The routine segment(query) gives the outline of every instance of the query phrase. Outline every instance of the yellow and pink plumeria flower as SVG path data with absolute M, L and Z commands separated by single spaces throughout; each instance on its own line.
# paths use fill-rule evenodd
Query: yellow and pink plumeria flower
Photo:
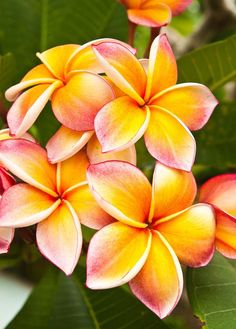
M 192 0 L 120 0 L 121 3 L 127 8 L 127 12 L 128 18 L 131 22 L 138 25 L 142 25 L 152 27 L 160 27 L 169 24 L 171 20 L 172 16 L 176 16 L 182 12 L 191 4 Z
M 105 72 L 112 82 L 122 91 L 124 96 L 119 97 L 104 106 L 97 114 L 95 120 L 95 130 L 102 147 L 103 152 L 107 152 L 124 149 L 133 144 L 144 135 L 146 146 L 151 155 L 162 163 L 171 167 L 190 171 L 195 158 L 195 141 L 190 131 L 202 128 L 208 120 L 218 102 L 211 92 L 206 86 L 196 83 L 185 83 L 176 85 L 177 79 L 177 68 L 175 58 L 168 41 L 165 35 L 160 35 L 154 41 L 151 47 L 149 62 L 144 60 L 140 62 L 125 46 L 112 42 L 104 42 L 93 46 L 94 51 Z
M 96 142 L 89 146 L 89 150 L 84 149 L 69 159 L 56 165 L 50 164 L 48 161 L 46 151 L 37 144 L 22 139 L 6 140 L 0 143 L 0 160 L 11 172 L 25 183 L 20 183 L 11 187 L 3 194 L 0 206 L 0 226 L 14 228 L 21 227 L 25 227 L 37 224 L 36 238 L 39 249 L 43 255 L 51 261 L 68 275 L 72 273 L 77 263 L 81 251 L 82 243 L 81 223 L 91 228 L 98 229 L 114 221 L 112 217 L 101 209 L 95 200 L 89 189 L 86 178 L 86 169 L 90 162 L 94 162 L 101 161 L 102 155 L 95 149 L 94 153 L 92 148 L 96 147 Z M 123 160 L 129 161 L 135 163 L 134 154 L 127 151 L 122 153 Z
M 56 117 L 64 126 L 77 131 L 88 131 L 94 129 L 94 120 L 95 116 L 102 106 L 114 98 L 114 94 L 112 89 L 108 82 L 96 73 L 100 73 L 101 69 L 91 48 L 91 44 L 98 43 L 102 41 L 113 41 L 121 44 L 133 51 L 131 47 L 117 40 L 109 39 L 99 39 L 81 46 L 73 44 L 58 46 L 37 54 L 43 64 L 38 65 L 27 73 L 20 83 L 8 89 L 5 94 L 7 99 L 14 102 L 7 115 L 8 124 L 12 135 L 19 137 L 31 127 L 46 104 L 51 99 L 52 108 Z M 21 93 L 24 89 L 28 89 L 22 93 Z
M 181 295 L 183 286 L 183 280 L 180 262 L 188 266 L 197 267 L 205 265 L 210 261 L 214 251 L 215 226 L 214 209 L 208 204 L 198 204 L 191 206 L 196 194 L 196 184 L 192 173 L 173 169 L 157 163 L 155 168 L 152 187 L 148 180 L 140 170 L 128 163 L 119 161 L 108 161 L 89 166 L 87 175 L 90 188 L 100 206 L 109 214 L 116 219 L 116 222 L 106 226 L 96 233 L 90 242 L 87 258 L 87 286 L 93 289 L 103 289 L 115 287 L 129 282 L 131 290 L 141 301 L 161 318 L 167 316 L 176 305 Z
M 211 204 L 215 207 L 216 217 L 216 249 L 226 257 L 236 259 L 236 174 L 224 174 L 213 177 L 201 186 L 199 198 L 201 202 L 205 202 Z

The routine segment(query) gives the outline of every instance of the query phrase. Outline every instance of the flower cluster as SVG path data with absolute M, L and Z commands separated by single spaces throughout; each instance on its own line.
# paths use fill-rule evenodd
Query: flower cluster
M 13 103 L 7 117 L 9 129 L 0 133 L 0 175 L 1 191 L 0 216 L 0 253 L 7 252 L 14 233 L 14 229 L 36 225 L 36 242 L 41 253 L 69 276 L 79 261 L 83 241 L 81 225 L 97 230 L 90 242 L 87 257 L 87 286 L 93 289 L 104 289 L 118 286 L 128 282 L 134 295 L 161 318 L 169 314 L 180 298 L 183 287 L 183 277 L 180 263 L 193 267 L 204 266 L 209 262 L 216 248 L 228 257 L 236 258 L 236 244 L 232 234 L 236 232 L 236 209 L 231 196 L 236 188 L 236 175 L 221 176 L 207 182 L 200 191 L 200 203 L 194 204 L 197 188 L 191 170 L 195 157 L 195 141 L 190 131 L 201 129 L 207 122 L 218 102 L 206 86 L 194 83 L 177 84 L 177 68 L 175 58 L 166 35 L 159 35 L 152 44 L 149 59 L 138 60 L 132 47 L 115 39 L 99 39 L 81 46 L 73 44 L 55 47 L 37 55 L 42 62 L 26 74 L 21 82 L 6 90 L 6 98 Z M 130 20 L 139 24 L 149 22 L 151 26 L 159 26 L 169 22 L 171 13 L 176 14 L 185 8 L 191 1 L 170 1 L 124 1 L 123 5 L 127 6 Z M 56 118 L 61 123 L 61 127 L 48 142 L 45 151 L 27 132 L 49 100 Z M 136 166 L 136 155 L 135 144 L 143 135 L 148 152 L 157 160 L 151 185 L 146 177 Z

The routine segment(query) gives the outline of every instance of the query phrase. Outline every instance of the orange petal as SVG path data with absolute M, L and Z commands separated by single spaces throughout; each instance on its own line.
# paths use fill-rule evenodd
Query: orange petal
M 158 231 L 165 237 L 172 247 L 182 263 L 188 266 L 197 267 L 206 265 L 212 258 L 214 251 L 215 229 L 215 215 L 212 207 L 206 204 L 197 204 L 195 205 L 175 214 L 157 221 L 155 228 Z
M 78 261 L 81 251 L 83 239 L 80 224 L 78 218 L 74 210 L 68 202 L 64 202 L 45 220 L 38 224 L 36 236 L 37 238 L 37 242 L 40 252 L 48 259 L 58 267 L 65 272 L 66 275 L 70 275 L 73 271 Z
M 96 136 L 94 135 L 90 140 L 88 143 L 87 148 L 87 153 L 89 160 L 89 162 L 93 164 L 96 163 L 112 160 L 125 161 L 130 163 L 136 165 L 136 150 L 134 145 L 133 145 L 126 149 L 122 151 L 114 152 L 102 153 L 102 150 L 101 145 L 98 140 Z
M 170 314 L 178 302 L 182 293 L 183 285 L 183 280 L 181 267 L 175 254 L 165 239 L 158 232 L 152 231 L 152 242 L 150 251 L 146 262 L 141 270 L 135 278 L 130 281 L 130 288 L 137 298 L 161 318 L 163 318 Z
M 136 102 L 127 96 L 123 96 L 118 98 L 104 106 L 101 111 L 97 114 L 95 121 L 95 129 L 98 139 L 102 146 L 102 152 L 118 151 L 123 150 L 129 147 L 139 140 L 142 136 L 147 128 L 149 122 L 150 114 L 148 107 L 140 108 Z
M 161 0 L 161 2 L 169 6 L 174 16 L 179 14 L 185 10 L 192 2 L 192 0 Z
M 87 179 L 86 176 L 86 171 L 89 164 L 89 162 L 87 156 L 86 151 L 83 149 L 72 157 L 62 162 L 57 165 L 58 187 L 58 191 L 62 191 L 60 192 L 63 193 L 68 190 L 70 190 L 78 186 L 86 184 Z
M 88 141 L 92 136 L 94 132 L 92 131 L 84 132 L 80 132 L 72 130 L 63 126 L 61 126 L 57 132 L 51 137 L 46 146 L 47 151 L 49 160 L 51 163 L 55 163 L 63 161 L 69 158 L 81 150 Z
M 171 167 L 188 171 L 190 171 L 192 167 L 195 157 L 196 150 L 196 146 L 194 138 L 191 133 L 185 125 L 175 116 L 169 112 L 162 108 L 150 106 L 150 110 L 151 114 L 150 122 L 147 130 L 144 136 L 146 145 L 148 150 L 152 156 L 164 164 Z
M 220 210 L 216 210 L 217 223 L 216 232 L 216 249 L 222 254 L 226 257 L 233 259 L 236 259 L 236 218 Z
M 13 104 L 8 113 L 7 118 L 8 123 L 11 133 L 17 137 L 21 137 L 21 135 L 25 133 L 34 123 L 55 90 L 60 86 L 61 82 L 57 81 L 50 85 L 43 84 L 33 87 L 25 92 L 19 96 Z
M 166 166 L 160 163 L 156 163 L 155 169 L 153 177 L 152 190 L 152 210 L 150 215 L 150 219 L 154 218 L 154 220 L 173 214 L 186 208 L 192 205 L 196 195 L 197 189 L 196 183 L 193 174 L 190 172 L 174 169 Z
M 138 8 L 140 7 L 142 2 L 144 1 L 142 0 L 120 0 L 121 3 L 128 8 Z
M 57 196 L 56 189 L 56 167 L 50 164 L 47 159 L 47 155 L 45 150 L 38 145 L 32 142 L 21 139 L 9 140 L 1 141 L 0 146 L 0 160 L 7 169 L 22 180 L 39 189 L 53 196 Z
M 52 83 L 56 81 L 55 78 L 46 67 L 44 64 L 40 64 L 35 67 L 28 72 L 21 81 L 21 82 L 11 87 L 5 92 L 5 96 L 8 101 L 14 101 L 18 97 L 20 92 L 25 89 L 38 84 L 48 84 Z
M 146 260 L 150 249 L 151 241 L 151 235 L 149 230 L 135 228 L 116 222 L 105 227 L 96 233 L 90 242 L 87 258 L 87 286 L 92 289 L 104 289 L 119 286 L 127 282 L 131 279 L 139 272 Z
M 10 227 L 24 227 L 28 226 L 33 225 L 45 219 L 57 208 L 61 201 L 27 184 L 16 184 L 8 189 L 3 195 L 1 200 L 0 215 L 0 220 L 1 226 Z
M 97 113 L 102 107 L 114 98 L 113 90 L 106 80 L 95 74 L 84 71 L 79 71 L 71 77 L 64 87 L 60 88 L 52 95 L 52 108 L 57 119 L 65 126 L 78 131 L 93 130 L 94 128 L 94 120 Z
M 151 200 L 151 187 L 149 181 L 139 169 L 129 163 L 118 161 L 109 161 L 89 166 L 87 176 L 90 187 L 93 194 L 101 207 L 112 216 L 118 220 L 134 227 L 146 227 L 145 222 L 148 218 Z
M 159 106 L 169 111 L 175 115 L 186 124 L 189 129 L 193 130 L 197 130 L 202 128 L 206 124 L 218 102 L 216 98 L 206 86 L 200 84 L 194 83 L 187 83 L 183 84 L 180 84 L 172 87 L 155 96 L 151 102 L 151 104 Z
M 70 191 L 64 196 L 70 203 L 76 212 L 79 219 L 82 224 L 93 229 L 97 230 L 102 228 L 102 227 L 114 222 L 114 219 L 101 208 L 96 201 L 89 188 L 88 185 L 84 185 Z
M 177 67 L 175 58 L 173 52 L 166 36 L 166 35 L 162 34 L 155 39 L 152 44 L 150 51 L 149 61 L 148 68 L 148 75 L 147 86 L 145 95 L 145 99 L 148 100 L 159 92 L 167 88 L 176 84 L 177 80 Z
M 13 239 L 14 235 L 14 229 L 10 228 L 8 228 L 0 227 L 0 254 L 3 254 L 8 252 L 9 251 L 10 245 Z
M 47 50 L 41 53 L 36 53 L 37 57 L 41 60 L 51 73 L 57 78 L 61 80 L 64 80 L 65 75 L 65 68 L 67 64 L 67 63 L 71 56 L 79 47 L 79 45 L 71 44 L 67 44 L 69 45 L 61 45 Z
M 128 9 L 127 13 L 130 21 L 138 25 L 141 25 L 151 27 L 160 27 L 169 24 L 171 20 L 171 11 L 169 7 L 162 3 L 158 2 L 155 0 L 146 0 L 145 5 L 141 5 L 141 7 L 137 9 Z
M 14 177 L 9 174 L 4 168 L 0 166 L 0 196 L 2 195 L 4 191 L 10 187 L 15 184 L 15 180 Z
M 142 98 L 144 95 L 146 84 L 146 75 L 144 70 L 142 66 L 134 55 L 125 47 L 115 42 L 105 42 L 93 46 L 93 49 L 96 55 L 98 60 L 104 68 L 104 71 L 107 75 L 117 86 L 120 89 L 126 94 L 135 100 L 141 105 L 144 105 L 144 101 Z
M 225 174 L 219 175 L 214 177 L 210 179 L 205 183 L 204 183 L 200 189 L 199 201 L 209 203 L 217 207 L 233 216 L 236 216 L 236 203 L 235 199 L 236 191 L 236 174 Z

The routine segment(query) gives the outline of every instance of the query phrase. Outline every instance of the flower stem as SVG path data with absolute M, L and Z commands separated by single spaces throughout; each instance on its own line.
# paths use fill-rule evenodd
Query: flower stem
M 156 37 L 160 34 L 161 28 L 162 27 L 152 27 L 151 29 L 149 42 L 146 49 L 144 54 L 144 58 L 148 58 L 149 56 L 150 49 L 153 42 Z
M 137 25 L 129 21 L 128 28 L 128 43 L 132 48 L 134 45 L 134 43 L 135 33 Z

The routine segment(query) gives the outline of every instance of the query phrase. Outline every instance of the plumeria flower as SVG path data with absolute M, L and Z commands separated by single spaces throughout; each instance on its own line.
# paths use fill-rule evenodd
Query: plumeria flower
M 142 25 L 150 27 L 158 27 L 166 25 L 170 23 L 172 16 L 176 16 L 182 12 L 191 4 L 192 0 L 120 0 L 121 3 L 127 8 L 127 12 L 128 18 L 131 22 L 138 25 Z
M 12 173 L 24 182 L 11 187 L 3 194 L 0 206 L 0 226 L 14 228 L 21 227 L 25 227 L 37 224 L 36 238 L 38 247 L 42 254 L 67 274 L 71 274 L 78 261 L 82 245 L 81 223 L 84 225 L 94 229 L 99 229 L 105 225 L 110 223 L 114 220 L 111 216 L 102 210 L 95 200 L 89 189 L 86 178 L 86 169 L 90 162 L 100 161 L 102 155 L 95 152 L 92 156 L 84 149 L 69 159 L 56 165 L 50 164 L 48 161 L 46 151 L 37 144 L 22 139 L 14 140 L 5 140 L 0 143 L 0 160 Z M 129 153 L 123 153 L 123 160 L 134 162 Z
M 210 204 L 214 206 L 216 214 L 216 249 L 225 256 L 229 258 L 236 259 L 236 174 L 223 174 L 214 177 L 210 179 L 201 187 L 200 192 L 199 198 L 201 202 L 205 202 Z
M 101 107 L 114 98 L 113 90 L 106 80 L 95 73 L 100 73 L 101 69 L 91 48 L 91 42 L 82 46 L 71 44 L 58 46 L 36 54 L 43 64 L 38 65 L 28 72 L 20 82 L 6 91 L 5 95 L 8 100 L 14 102 L 7 115 L 8 124 L 13 135 L 20 136 L 31 127 L 50 98 L 53 111 L 57 119 L 66 127 L 79 131 L 88 131 L 94 129 L 94 118 L 96 114 Z M 103 40 L 109 41 L 120 42 L 112 39 L 102 39 L 93 41 L 95 44 Z M 131 49 L 127 44 L 120 43 Z M 24 89 L 28 89 L 22 93 L 21 93 Z
M 164 164 L 172 167 L 190 171 L 195 157 L 195 141 L 190 131 L 202 128 L 208 120 L 218 102 L 209 89 L 203 85 L 195 83 L 185 83 L 176 85 L 177 77 L 176 61 L 168 41 L 165 35 L 160 35 L 154 41 L 151 47 L 147 72 L 145 72 L 147 61 L 140 62 L 128 49 L 119 44 L 112 42 L 105 42 L 93 46 L 94 51 L 108 77 L 125 95 L 110 102 L 99 111 L 95 119 L 95 130 L 104 152 L 124 149 L 133 144 L 144 135 L 146 145 L 151 155 Z
M 98 203 L 105 211 L 116 219 L 114 223 L 107 225 L 95 234 L 90 242 L 87 258 L 87 286 L 93 289 L 103 289 L 115 287 L 128 282 L 132 291 L 141 301 L 161 318 L 169 314 L 177 303 L 181 295 L 183 287 L 183 278 L 179 260 L 187 266 L 196 267 L 206 265 L 210 260 L 214 251 L 215 222 L 213 209 L 210 205 L 198 204 L 191 206 L 196 194 L 196 185 L 192 173 L 169 168 L 158 162 L 155 168 L 152 187 L 142 172 L 133 165 L 119 161 L 108 161 L 89 166 L 87 176 L 90 187 Z
M 9 251 L 10 245 L 13 239 L 14 235 L 14 229 L 12 228 L 0 227 L 0 254 L 6 253 Z M 0 200 L 1 198 L 3 193 L 9 188 L 15 184 L 15 180 L 13 176 L 4 168 L 2 163 L 0 163 Z M 10 139 L 12 138 L 9 133 L 9 129 L 4 129 L 0 130 L 0 144 L 2 140 Z M 29 140 L 34 141 L 34 139 L 31 135 L 26 133 L 23 137 L 25 139 Z

